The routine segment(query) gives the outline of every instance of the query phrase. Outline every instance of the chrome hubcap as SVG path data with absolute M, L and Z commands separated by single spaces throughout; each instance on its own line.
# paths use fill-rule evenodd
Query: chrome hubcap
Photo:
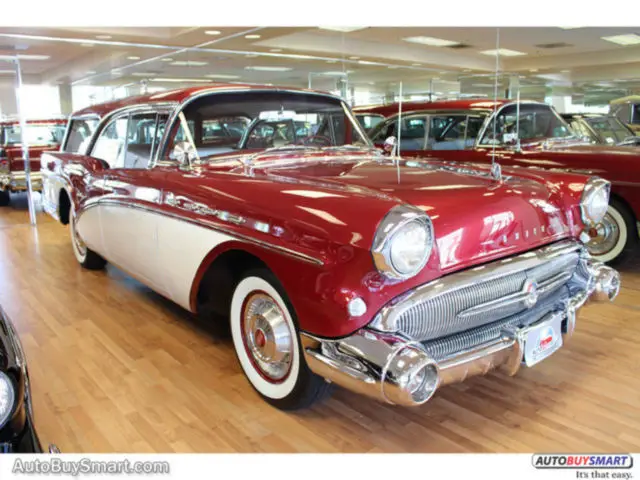
M 243 334 L 246 348 L 254 364 L 263 376 L 272 381 L 279 381 L 285 378 L 289 372 L 292 361 L 293 333 L 289 327 L 283 312 L 275 300 L 267 294 L 260 292 L 248 296 L 243 309 Z
M 612 216 L 608 212 L 600 223 L 588 231 L 591 238 L 587 244 L 588 249 L 591 254 L 595 256 L 600 256 L 609 253 L 618 244 L 620 237 L 620 232 L 618 224 Z

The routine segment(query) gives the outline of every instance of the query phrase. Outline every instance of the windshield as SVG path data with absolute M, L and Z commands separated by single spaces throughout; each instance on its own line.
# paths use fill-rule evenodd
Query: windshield
M 292 92 L 247 90 L 243 92 L 210 94 L 194 101 L 182 110 L 189 129 L 189 135 L 183 129 L 184 122 L 177 122 L 172 129 L 172 134 L 164 152 L 165 158 L 173 159 L 175 145 L 183 141 L 193 142 L 199 158 L 246 149 L 264 149 L 290 146 L 331 147 L 350 145 L 372 147 L 365 133 L 344 102 L 334 97 L 314 94 Z
M 506 145 L 515 144 L 518 140 L 526 142 L 532 142 L 550 139 L 566 139 L 575 138 L 569 126 L 550 106 L 542 104 L 519 104 L 519 110 L 517 104 L 505 106 L 498 114 L 494 137 L 494 125 L 495 119 L 490 122 L 485 131 L 481 143 L 485 145 Z
M 59 124 L 28 124 L 26 129 L 25 138 L 26 143 L 30 145 L 60 144 L 64 135 L 65 125 Z M 21 127 L 17 125 L 3 127 L 3 136 L 2 140 L 4 145 L 14 145 L 21 144 L 22 140 L 21 133 Z
M 585 120 L 597 133 L 606 144 L 617 144 L 629 138 L 634 136 L 633 132 L 615 117 L 606 117 L 602 117 L 586 118 Z

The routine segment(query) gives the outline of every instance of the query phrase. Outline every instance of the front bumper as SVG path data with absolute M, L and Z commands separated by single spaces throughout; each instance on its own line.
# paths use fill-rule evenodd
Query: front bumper
M 13 192 L 27 191 L 27 181 L 25 171 L 16 171 L 7 173 L 0 174 L 0 189 Z M 34 172 L 30 172 L 32 187 L 32 191 L 42 191 L 42 174 L 38 171 Z
M 561 338 L 553 341 L 565 343 L 571 336 L 575 328 L 579 310 L 589 301 L 601 302 L 612 301 L 619 293 L 620 281 L 618 272 L 598 262 L 585 260 L 586 277 L 568 295 L 551 299 L 535 311 L 535 319 L 523 323 L 516 316 L 515 320 L 498 322 L 445 338 L 424 342 L 417 342 L 400 333 L 386 333 L 368 328 L 364 328 L 343 339 L 329 340 L 303 335 L 304 352 L 306 361 L 312 371 L 327 380 L 357 392 L 392 404 L 414 406 L 427 402 L 440 386 L 463 381 L 472 376 L 485 374 L 493 369 L 502 368 L 510 375 L 515 375 L 523 364 L 531 363 L 526 357 L 528 333 L 554 325 L 561 326 Z

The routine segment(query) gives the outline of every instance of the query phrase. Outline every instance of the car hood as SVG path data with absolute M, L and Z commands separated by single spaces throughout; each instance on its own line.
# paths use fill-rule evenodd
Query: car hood
M 439 265 L 443 271 L 458 268 L 463 264 L 468 265 L 537 247 L 570 235 L 571 229 L 560 195 L 542 183 L 521 177 L 505 175 L 502 181 L 493 180 L 486 168 L 471 169 L 468 165 L 439 162 L 403 161 L 399 167 L 377 157 L 360 157 L 336 161 L 301 162 L 280 166 L 275 161 L 267 165 L 256 165 L 254 173 L 299 184 L 301 188 L 311 191 L 313 186 L 358 189 L 359 193 L 394 198 L 400 203 L 413 205 L 427 213 L 432 218 L 440 258 Z

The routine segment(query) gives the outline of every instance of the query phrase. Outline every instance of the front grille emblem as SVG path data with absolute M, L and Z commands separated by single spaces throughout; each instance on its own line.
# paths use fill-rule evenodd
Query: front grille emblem
M 527 308 L 531 308 L 537 303 L 539 294 L 538 291 L 538 286 L 536 281 L 532 280 L 527 280 L 524 285 L 523 290 L 524 296 L 525 294 L 524 302 Z

